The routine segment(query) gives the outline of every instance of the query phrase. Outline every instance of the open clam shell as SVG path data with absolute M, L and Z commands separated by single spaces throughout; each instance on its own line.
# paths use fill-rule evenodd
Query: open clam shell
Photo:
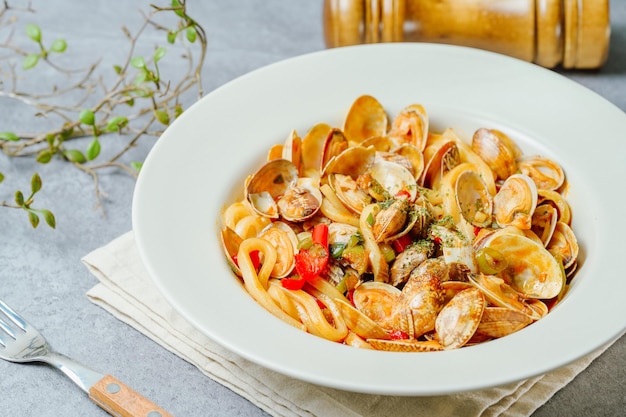
M 507 135 L 500 131 L 493 129 L 480 128 L 473 134 L 471 146 L 473 151 L 483 159 L 495 175 L 496 179 L 504 180 L 515 173 L 517 169 L 516 158 L 522 153 L 519 149 Z
M 360 143 L 366 139 L 376 136 L 383 136 L 387 133 L 389 121 L 386 111 L 379 101 L 373 97 L 368 95 L 364 95 L 357 98 L 353 103 L 347 114 L 344 122 L 343 131 L 350 142 L 356 143 Z
M 276 200 L 283 195 L 290 185 L 296 182 L 298 178 L 298 169 L 294 163 L 285 159 L 278 159 L 269 161 L 265 164 L 254 174 L 250 178 L 247 183 L 245 190 L 245 197 L 252 207 L 259 215 L 275 219 L 279 217 L 279 212 Z
M 422 152 L 425 148 L 428 137 L 429 127 L 429 120 L 428 115 L 424 107 L 419 104 L 413 104 L 406 107 L 394 118 L 389 135 L 395 138 L 401 143 L 407 143 L 413 145 Z
M 538 189 L 549 190 L 558 190 L 565 181 L 565 175 L 563 170 L 559 164 L 553 160 L 545 157 L 535 156 L 530 157 L 523 157 L 518 159 L 517 164 L 518 169 L 524 174 L 530 177 L 535 183 Z
M 467 170 L 458 175 L 455 185 L 455 194 L 457 203 L 462 216 L 471 224 L 478 227 L 486 227 L 492 224 L 492 220 L 493 202 L 486 185 L 478 173 L 472 170 Z
M 501 227 L 510 226 L 514 226 L 520 229 L 530 229 L 532 225 L 532 217 L 537 205 L 538 197 L 537 187 L 531 178 L 523 174 L 515 174 L 507 178 L 493 199 L 493 209 L 495 220 Z
M 496 250 L 502 254 L 508 265 L 506 269 L 498 274 L 503 279 L 526 298 L 549 299 L 559 295 L 563 285 L 563 277 L 560 265 L 553 256 L 542 244 L 523 236 L 515 234 L 497 234 L 488 241 L 486 246 Z

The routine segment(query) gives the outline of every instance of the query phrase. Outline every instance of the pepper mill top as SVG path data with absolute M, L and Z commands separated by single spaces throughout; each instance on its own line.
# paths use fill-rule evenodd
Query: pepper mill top
M 592 69 L 601 67 L 607 59 L 610 39 L 609 0 L 324 0 L 324 33 L 327 47 L 334 47 L 368 43 L 391 42 L 424 42 L 447 43 L 475 47 L 509 55 L 550 68 L 560 65 L 564 68 Z

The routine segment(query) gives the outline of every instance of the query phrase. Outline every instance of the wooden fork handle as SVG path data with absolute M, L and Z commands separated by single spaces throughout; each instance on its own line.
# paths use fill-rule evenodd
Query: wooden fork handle
M 113 416 L 120 417 L 173 417 L 172 415 L 111 375 L 106 375 L 89 389 L 89 395 L 90 399 Z

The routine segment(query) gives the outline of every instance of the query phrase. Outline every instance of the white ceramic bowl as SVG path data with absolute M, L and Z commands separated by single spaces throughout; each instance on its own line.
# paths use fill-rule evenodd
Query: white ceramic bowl
M 623 333 L 626 326 L 626 280 L 623 276 L 626 229 L 624 219 L 626 167 L 622 159 L 626 152 L 626 115 L 603 98 L 554 72 L 504 56 L 461 47 L 423 44 L 385 44 L 334 49 L 297 57 L 262 68 L 218 88 L 196 103 L 171 125 L 155 145 L 144 164 L 134 195 L 133 225 L 142 260 L 155 283 L 175 309 L 209 337 L 247 359 L 284 374 L 318 384 L 359 392 L 402 395 L 444 394 L 490 387 L 535 376 L 568 364 Z M 223 207 L 240 195 L 244 178 L 262 163 L 271 144 L 282 143 L 293 128 L 303 134 L 318 121 L 340 126 L 351 103 L 361 94 L 373 94 L 392 115 L 408 104 L 421 103 L 428 109 L 434 130 L 453 127 L 469 136 L 478 126 L 504 130 L 528 153 L 540 153 L 561 162 L 571 187 L 569 198 L 573 213 L 573 227 L 581 245 L 580 268 L 564 301 L 542 320 L 512 335 L 480 345 L 450 351 L 427 353 L 397 353 L 362 350 L 327 341 L 295 329 L 269 314 L 246 294 L 227 266 L 219 242 L 219 214 Z

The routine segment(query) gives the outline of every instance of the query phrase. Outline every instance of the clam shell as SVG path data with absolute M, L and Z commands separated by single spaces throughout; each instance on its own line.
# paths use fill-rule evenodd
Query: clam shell
M 472 170 L 468 170 L 461 173 L 457 178 L 455 186 L 455 193 L 456 199 L 461 215 L 471 224 L 478 227 L 486 227 L 492 224 L 492 213 L 493 209 L 492 196 L 490 195 L 486 185 L 478 173 Z
M 522 313 L 517 311 L 502 307 L 486 307 L 484 311 L 476 332 L 480 334 L 494 338 L 499 338 L 513 333 L 520 330 L 533 322 L 533 319 Z
M 486 246 L 499 251 L 506 260 L 508 264 L 507 268 L 498 274 L 502 278 L 517 291 L 527 298 L 549 299 L 558 295 L 563 285 L 563 279 L 561 267 L 552 254 L 539 243 L 524 236 L 513 234 L 500 234 L 490 238 Z
M 481 291 L 476 288 L 469 288 L 459 292 L 446 304 L 438 315 L 435 324 L 435 328 L 439 341 L 445 349 L 455 349 L 463 346 L 471 339 L 479 325 L 482 317 L 485 306 L 485 299 Z
M 255 211 L 260 215 L 272 218 L 278 218 L 279 214 L 276 200 L 283 195 L 290 185 L 296 182 L 298 178 L 298 170 L 295 164 L 288 160 L 284 159 L 271 160 L 265 164 L 254 174 L 248 180 L 245 190 L 245 197 Z
M 476 131 L 472 138 L 472 150 L 482 158 L 493 172 L 496 180 L 499 179 L 504 180 L 515 173 L 517 169 L 516 159 L 521 153 L 517 147 L 506 134 L 498 130 L 481 128 Z
M 549 190 L 556 190 L 561 187 L 565 180 L 565 175 L 563 170 L 557 162 L 545 157 L 535 156 L 523 157 L 518 160 L 517 165 L 519 170 L 524 174 L 530 177 L 535 183 L 538 189 Z
M 537 189 L 535 184 L 530 177 L 522 174 L 514 174 L 505 181 L 493 199 L 493 211 L 496 222 L 502 227 L 509 226 L 514 226 L 520 229 L 530 229 L 532 224 L 532 217 L 537 205 L 538 197 Z
M 388 128 L 388 117 L 384 108 L 377 99 L 369 95 L 364 95 L 359 97 L 354 101 L 347 114 L 344 122 L 343 131 L 350 142 L 359 143 L 371 137 L 378 136 L 384 136 Z
M 356 308 L 368 317 L 383 327 L 390 328 L 389 324 L 394 306 L 401 295 L 401 291 L 395 287 L 385 283 L 370 281 L 362 284 L 355 289 L 353 293 L 353 301 Z

